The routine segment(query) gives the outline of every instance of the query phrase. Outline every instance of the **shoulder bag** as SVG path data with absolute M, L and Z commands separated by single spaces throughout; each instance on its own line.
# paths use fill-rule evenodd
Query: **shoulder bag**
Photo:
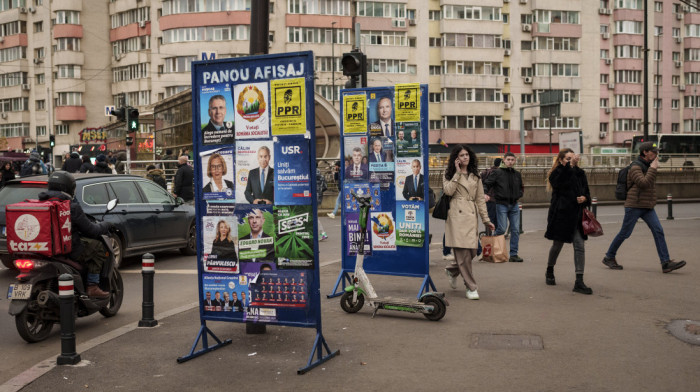
M 446 195 L 443 190 L 442 195 L 435 206 L 433 211 L 432 216 L 437 219 L 446 220 L 448 215 L 448 211 L 450 207 L 451 196 Z
M 603 230 L 601 225 L 596 219 L 594 214 L 586 208 L 583 209 L 582 224 L 584 234 L 593 237 L 603 236 Z

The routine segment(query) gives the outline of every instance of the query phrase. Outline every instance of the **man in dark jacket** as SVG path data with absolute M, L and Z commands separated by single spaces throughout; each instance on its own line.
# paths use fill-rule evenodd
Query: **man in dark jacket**
M 522 181 L 521 174 L 513 168 L 517 159 L 513 153 L 508 152 L 504 156 L 503 160 L 498 170 L 495 170 L 484 182 L 484 187 L 493 193 L 496 204 L 497 216 L 497 222 L 496 235 L 501 235 L 505 233 L 508 222 L 510 222 L 510 262 L 521 262 L 524 260 L 518 256 L 519 234 L 519 227 L 520 219 L 518 201 L 523 195 L 524 188 Z
M 61 169 L 70 173 L 76 173 L 79 171 L 82 164 L 82 161 L 79 154 L 75 151 L 70 154 L 70 156 L 63 164 Z
M 146 177 L 161 186 L 162 188 L 167 190 L 167 186 L 163 170 L 157 169 L 155 165 L 148 165 L 146 169 L 147 173 Z
M 112 174 L 112 170 L 109 166 L 107 162 L 107 158 L 105 155 L 101 154 L 96 157 L 96 163 L 94 171 L 95 172 L 97 173 Z
M 116 169 L 117 174 L 126 174 L 126 168 L 127 160 L 126 153 L 124 152 L 120 152 L 117 156 L 117 162 L 115 166 L 115 171 Z
M 87 156 L 83 156 L 82 161 L 83 162 L 80 168 L 79 172 L 82 173 L 91 173 L 95 172 L 95 167 L 91 162 L 90 157 Z
M 194 193 L 193 186 L 194 176 L 192 167 L 188 165 L 188 157 L 183 155 L 178 160 L 178 168 L 175 176 L 173 190 L 173 196 L 180 197 L 187 202 L 194 200 Z
M 502 158 L 495 158 L 492 167 L 483 171 L 481 174 L 481 178 L 484 183 L 484 189 L 486 205 L 489 218 L 494 225 L 498 226 L 497 212 L 494 191 L 493 189 L 488 189 L 485 184 L 486 180 L 496 171 L 498 170 L 502 162 Z
M 104 298 L 109 297 L 109 293 L 100 289 L 99 285 L 103 264 L 107 260 L 106 253 L 101 241 L 96 240 L 100 235 L 107 234 L 112 224 L 108 222 L 92 223 L 84 213 L 78 201 L 74 199 L 75 185 L 75 179 L 71 174 L 64 171 L 57 171 L 49 176 L 48 185 L 48 190 L 39 194 L 39 200 L 45 200 L 56 198 L 71 201 L 71 222 L 72 250 L 70 256 L 72 260 L 82 264 L 87 264 L 88 271 L 87 280 L 87 293 L 89 297 Z
M 602 262 L 611 269 L 624 269 L 617 262 L 615 257 L 618 249 L 622 244 L 632 233 L 638 219 L 643 219 L 650 229 L 655 242 L 663 273 L 667 273 L 685 266 L 686 262 L 682 260 L 677 262 L 671 260 L 668 251 L 663 229 L 654 208 L 656 204 L 656 191 L 655 186 L 658 164 L 658 150 L 654 142 L 646 142 L 641 144 L 639 148 L 640 156 L 629 168 L 627 179 L 627 196 L 624 204 L 625 212 L 621 229 L 612 242 Z

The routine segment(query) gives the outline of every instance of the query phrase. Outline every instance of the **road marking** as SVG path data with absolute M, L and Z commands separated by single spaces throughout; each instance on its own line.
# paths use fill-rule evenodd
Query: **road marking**
M 334 259 L 336 260 L 332 260 L 320 263 L 320 267 L 323 267 L 337 263 L 342 261 L 342 259 Z
M 166 270 L 162 270 L 156 269 L 156 273 L 161 274 L 167 274 L 190 275 L 195 275 L 199 272 L 195 269 L 186 269 Z M 142 270 L 121 270 L 119 271 L 123 274 L 141 274 Z

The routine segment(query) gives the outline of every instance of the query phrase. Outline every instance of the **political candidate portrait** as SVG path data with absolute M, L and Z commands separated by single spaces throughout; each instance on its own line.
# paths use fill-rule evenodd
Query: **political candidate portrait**
M 378 121 L 373 122 L 371 125 L 372 128 L 376 128 L 378 126 L 382 131 L 382 136 L 389 137 L 393 136 L 394 130 L 394 125 L 392 119 L 392 100 L 388 97 L 382 97 L 378 102 L 377 107 L 377 111 Z
M 387 153 L 383 151 L 382 141 L 381 138 L 374 138 L 371 145 L 372 147 L 371 151 L 369 155 L 369 162 L 384 162 L 391 161 L 387 159 Z
M 345 179 L 358 179 L 367 178 L 369 173 L 368 166 L 367 164 L 362 163 L 363 155 L 362 149 L 359 147 L 355 147 L 352 151 L 352 155 L 351 160 L 348 166 L 346 166 L 344 175 Z
M 270 238 L 271 236 L 265 233 L 263 230 L 265 219 L 263 211 L 257 208 L 250 211 L 246 216 L 250 230 L 250 233 L 244 236 L 239 238 L 239 241 L 255 239 Z M 271 260 L 274 255 L 274 243 L 272 242 L 268 244 L 253 245 L 249 249 L 253 250 L 264 249 L 266 250 L 266 255 L 265 260 Z M 254 259 L 251 261 L 262 261 L 262 259 Z
M 259 167 L 252 169 L 249 173 L 246 188 L 244 194 L 247 201 L 252 204 L 273 204 L 274 200 L 274 169 L 269 166 L 271 155 L 269 147 L 265 146 L 261 146 L 257 152 L 257 156 Z
M 216 131 L 225 129 L 224 119 L 227 111 L 226 106 L 226 101 L 224 95 L 213 95 L 209 100 L 209 105 L 208 114 L 210 119 L 208 124 L 203 128 L 203 134 L 212 133 Z
M 405 200 L 423 200 L 424 196 L 424 176 L 420 174 L 421 170 L 421 163 L 419 159 L 414 159 L 411 164 L 412 174 L 406 177 L 402 194 Z
M 226 163 L 222 155 L 215 153 L 209 157 L 207 165 L 207 171 L 206 175 L 209 177 L 210 181 L 204 186 L 203 191 L 204 193 L 215 192 L 223 192 L 229 189 L 233 190 L 233 182 L 223 178 L 228 172 Z

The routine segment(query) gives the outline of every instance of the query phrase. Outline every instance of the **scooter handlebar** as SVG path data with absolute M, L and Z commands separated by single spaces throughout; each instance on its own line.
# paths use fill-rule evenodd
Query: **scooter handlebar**
M 371 206 L 371 198 L 369 195 L 365 196 L 361 196 L 357 194 L 355 190 L 351 190 L 350 192 L 353 197 L 355 197 L 358 202 L 360 206 L 360 208 L 364 207 L 368 207 Z

